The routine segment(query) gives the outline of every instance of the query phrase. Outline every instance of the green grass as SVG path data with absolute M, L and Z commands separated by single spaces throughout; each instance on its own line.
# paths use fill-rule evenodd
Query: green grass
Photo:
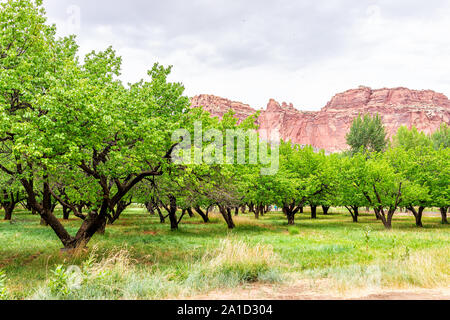
M 228 231 L 220 216 L 213 216 L 210 224 L 203 224 L 200 218 L 185 218 L 178 231 L 170 231 L 169 225 L 161 225 L 158 218 L 149 216 L 142 208 L 130 208 L 114 226 L 107 226 L 105 235 L 96 235 L 89 244 L 90 250 L 73 255 L 60 252 L 61 245 L 51 229 L 39 225 L 39 218 L 19 209 L 13 216 L 13 223 L 0 221 L 0 269 L 4 270 L 8 279 L 5 284 L 9 296 L 16 299 L 37 298 L 54 298 L 83 299 L 91 298 L 124 299 L 147 299 L 188 296 L 214 289 L 237 287 L 250 282 L 289 282 L 299 278 L 312 280 L 327 279 L 331 287 L 341 290 L 377 285 L 383 288 L 424 287 L 448 287 L 450 280 L 450 226 L 440 224 L 440 216 L 424 218 L 425 229 L 415 228 L 413 217 L 398 216 L 393 219 L 394 231 L 388 231 L 371 215 L 362 215 L 358 224 L 353 223 L 349 215 L 336 212 L 328 216 L 320 215 L 318 220 L 311 220 L 307 212 L 296 217 L 296 226 L 288 228 L 286 218 L 279 212 L 269 214 L 256 221 L 252 215 L 241 215 L 236 219 L 237 229 Z M 67 267 L 73 265 L 80 266 L 86 273 L 80 286 L 66 294 L 61 294 L 51 288 L 54 283 L 64 282 L 64 275 L 55 275 L 53 271 L 60 265 Z M 71 233 L 75 233 L 81 221 L 74 219 L 64 223 Z M 88 267 L 85 263 L 91 255 L 92 262 Z

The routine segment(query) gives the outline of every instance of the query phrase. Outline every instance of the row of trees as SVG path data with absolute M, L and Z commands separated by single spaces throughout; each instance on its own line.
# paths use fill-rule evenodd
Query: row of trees
M 268 211 L 268 207 L 275 204 L 282 207 L 290 225 L 295 222 L 295 216 L 306 205 L 311 205 L 314 219 L 317 206 L 346 206 L 357 221 L 359 206 L 371 206 L 387 228 L 391 227 L 392 216 L 399 206 L 418 208 L 417 217 L 423 212 L 422 206 L 438 206 L 446 213 L 449 196 L 448 148 L 434 148 L 428 145 L 409 147 L 402 142 L 383 153 L 376 149 L 372 139 L 358 139 L 354 141 L 369 141 L 371 147 L 344 154 L 315 153 L 311 147 L 300 147 L 284 141 L 279 148 L 280 154 L 279 173 L 273 176 L 261 175 L 261 164 L 178 164 L 172 160 L 175 149 L 186 142 L 185 137 L 173 142 L 172 137 L 175 130 L 182 129 L 194 135 L 195 123 L 201 122 L 204 130 L 213 129 L 224 134 L 228 129 L 255 129 L 255 115 L 240 123 L 229 113 L 220 121 L 200 109 L 192 109 L 181 84 L 167 81 L 171 69 L 156 64 L 148 72 L 148 79 L 126 85 L 119 80 L 121 60 L 112 48 L 99 52 L 90 52 L 81 62 L 74 37 L 56 38 L 56 26 L 48 26 L 41 0 L 9 0 L 0 4 L 0 162 L 1 203 L 9 220 L 15 207 L 19 202 L 32 213 L 40 216 L 42 224 L 50 226 L 66 249 L 75 248 L 86 245 L 94 234 L 103 232 L 108 224 L 114 224 L 131 203 L 143 203 L 150 212 L 158 213 L 162 222 L 169 218 L 172 229 L 176 229 L 185 215 L 198 214 L 208 223 L 208 209 L 214 206 L 218 208 L 229 228 L 234 228 L 233 215 L 246 206 L 258 217 Z M 56 205 L 62 206 L 64 219 L 71 214 L 80 219 L 80 227 L 76 234 L 70 234 L 55 213 Z M 204 141 L 193 147 L 209 153 L 209 144 Z M 245 136 L 245 149 L 248 156 L 250 138 Z M 446 139 L 444 126 L 436 136 Z M 363 119 L 359 131 L 366 130 Z M 269 146 L 268 153 L 278 150 Z

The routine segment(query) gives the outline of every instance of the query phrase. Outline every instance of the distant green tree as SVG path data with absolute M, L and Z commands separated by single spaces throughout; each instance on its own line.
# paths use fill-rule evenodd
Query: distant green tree
M 385 150 L 387 146 L 386 131 L 382 122 L 378 114 L 372 117 L 368 113 L 355 119 L 346 138 L 347 139 L 347 143 L 351 148 L 351 152 L 354 154 L 362 150 L 370 152 L 381 152 Z
M 445 148 L 449 148 L 450 146 L 450 130 L 449 126 L 445 123 L 442 123 L 440 127 L 431 137 L 434 147 L 436 150 L 442 147 Z
M 392 139 L 392 147 L 401 147 L 406 150 L 414 149 L 420 147 L 427 147 L 432 146 L 433 142 L 425 133 L 419 132 L 414 125 L 410 130 L 405 126 L 401 126 L 398 131 L 396 135 Z

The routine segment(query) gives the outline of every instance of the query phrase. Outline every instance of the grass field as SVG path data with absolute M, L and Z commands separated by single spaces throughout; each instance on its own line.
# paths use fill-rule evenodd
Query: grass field
M 259 220 L 248 214 L 235 217 L 237 228 L 228 232 L 222 218 L 213 215 L 211 224 L 203 224 L 199 218 L 185 218 L 178 231 L 172 232 L 169 225 L 161 225 L 158 218 L 149 216 L 143 208 L 130 208 L 115 225 L 107 227 L 105 235 L 96 235 L 89 244 L 90 249 L 72 254 L 60 252 L 61 245 L 51 229 L 39 225 L 39 218 L 19 209 L 13 216 L 13 223 L 0 221 L 0 269 L 4 271 L 6 279 L 0 281 L 0 296 L 9 299 L 156 299 L 190 297 L 211 291 L 242 287 L 250 283 L 289 284 L 301 279 L 309 282 L 312 287 L 320 285 L 322 289 L 339 293 L 368 288 L 392 289 L 429 288 L 448 288 L 450 284 L 450 226 L 440 224 L 440 216 L 424 218 L 425 229 L 415 228 L 413 216 L 395 216 L 393 231 L 386 231 L 372 214 L 362 215 L 358 224 L 352 223 L 350 215 L 333 211 L 327 216 L 319 214 L 319 219 L 311 220 L 308 213 L 297 216 L 295 227 L 288 227 L 284 216 L 279 212 L 270 213 Z M 74 234 L 81 221 L 73 219 L 65 223 Z

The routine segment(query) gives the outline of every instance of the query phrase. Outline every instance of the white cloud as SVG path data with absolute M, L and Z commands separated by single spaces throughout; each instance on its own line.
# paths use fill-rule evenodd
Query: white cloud
M 123 58 L 123 80 L 135 81 L 144 76 L 155 61 L 168 65 L 174 65 L 172 80 L 184 82 L 189 96 L 204 93 L 209 93 L 244 102 L 256 107 L 264 107 L 270 98 L 293 103 L 299 109 L 312 110 L 322 108 L 334 94 L 361 85 L 366 85 L 374 88 L 402 86 L 418 89 L 432 89 L 450 95 L 449 79 L 450 65 L 448 58 L 450 43 L 448 36 L 450 7 L 446 1 L 436 1 L 432 7 L 420 1 L 369 1 L 326 1 L 327 5 L 313 1 L 281 1 L 277 5 L 252 1 L 223 1 L 220 6 L 207 1 L 186 2 L 173 0 L 168 4 L 138 1 L 129 3 L 100 1 L 92 2 L 80 0 L 78 6 L 69 7 L 69 1 L 49 0 L 47 6 L 51 22 L 56 22 L 62 35 L 77 30 L 81 53 L 103 49 L 111 44 Z M 77 8 L 79 8 L 80 25 L 77 26 Z

